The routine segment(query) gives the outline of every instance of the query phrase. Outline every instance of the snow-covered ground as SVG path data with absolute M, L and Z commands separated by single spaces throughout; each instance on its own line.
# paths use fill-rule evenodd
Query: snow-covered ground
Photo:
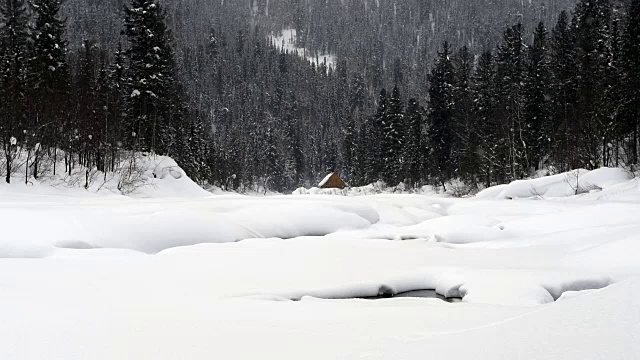
M 461 199 L 439 196 L 405 195 L 334 196 L 328 195 L 300 195 L 261 197 L 213 195 L 201 191 L 172 165 L 167 177 L 162 167 L 154 169 L 154 186 L 139 189 L 135 198 L 48 186 L 0 185 L 0 360 L 63 359 L 156 359 L 441 359 L 534 360 L 637 359 L 640 352 L 640 182 L 622 170 L 604 169 L 520 182 L 485 190 L 475 198 Z M 441 296 L 464 298 L 460 304 L 425 298 L 353 299 L 435 288 Z M 572 174 L 577 174 L 578 192 Z

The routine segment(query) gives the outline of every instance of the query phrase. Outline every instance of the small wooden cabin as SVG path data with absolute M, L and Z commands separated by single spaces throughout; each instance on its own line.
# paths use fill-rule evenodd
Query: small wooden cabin
M 342 180 L 338 174 L 334 172 L 328 175 L 320 182 L 318 186 L 323 189 L 343 189 L 347 187 L 347 184 Z

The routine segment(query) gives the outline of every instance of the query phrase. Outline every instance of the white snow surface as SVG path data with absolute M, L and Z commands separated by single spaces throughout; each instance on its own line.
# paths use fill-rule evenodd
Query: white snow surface
M 203 193 L 173 162 L 168 167 L 154 166 L 154 186 L 141 189 L 134 198 L 116 194 L 42 185 L 0 185 L 0 360 L 60 359 L 69 360 L 102 359 L 162 360 L 167 359 L 421 359 L 428 358 L 489 360 L 512 359 L 536 360 L 637 359 L 640 352 L 640 189 L 638 181 L 622 170 L 606 169 L 578 173 L 588 190 L 577 193 L 559 176 L 524 181 L 485 190 L 475 198 L 461 199 L 438 196 L 387 194 L 360 196 L 310 195 L 255 197 Z M 434 288 L 441 296 L 462 298 L 461 304 L 426 298 L 354 299 Z

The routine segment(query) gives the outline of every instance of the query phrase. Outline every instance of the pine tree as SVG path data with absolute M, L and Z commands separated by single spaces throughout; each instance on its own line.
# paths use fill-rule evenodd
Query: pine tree
M 402 150 L 404 143 L 405 129 L 403 107 L 398 87 L 395 85 L 383 118 L 383 161 L 384 165 L 383 172 L 383 180 L 389 185 L 395 186 L 400 181 L 402 181 L 401 175 L 403 164 Z
M 26 6 L 24 0 L 1 0 L 0 5 L 0 134 L 6 161 L 6 182 L 11 183 L 12 166 L 17 152 L 18 139 L 22 133 L 21 128 L 26 120 L 26 92 L 27 88 L 25 76 L 27 64 L 28 18 Z
M 33 0 L 30 4 L 35 17 L 35 21 L 31 37 L 31 50 L 28 73 L 29 88 L 33 91 L 28 105 L 31 111 L 28 133 L 32 136 L 28 140 L 28 146 L 36 151 L 33 169 L 34 178 L 38 176 L 39 144 L 56 147 L 61 147 L 65 150 L 70 150 L 71 143 L 75 136 L 69 124 L 70 73 L 66 58 L 67 52 L 67 44 L 64 38 L 65 22 L 60 15 L 62 0 Z
M 640 0 L 632 0 L 627 11 L 623 36 L 623 45 L 622 45 L 624 80 L 623 79 L 624 95 L 623 122 L 625 131 L 630 135 L 627 141 L 626 151 L 628 164 L 637 165 L 640 154 L 639 150 L 640 116 Z
M 151 151 L 161 153 L 170 153 L 173 147 L 181 145 L 176 140 L 183 114 L 180 102 L 180 91 L 175 79 L 175 63 L 173 50 L 171 46 L 172 38 L 165 22 L 166 15 L 162 7 L 154 0 L 131 0 L 131 7 L 125 7 L 125 33 L 128 38 L 130 45 L 127 53 L 129 61 L 129 82 L 130 98 L 128 102 L 128 113 L 129 127 L 131 136 L 130 145 L 142 151 Z
M 524 93 L 525 102 L 524 106 L 526 129 L 526 143 L 528 144 L 527 153 L 529 157 L 529 164 L 537 170 L 540 168 L 545 157 L 550 151 L 551 136 L 549 108 L 550 108 L 550 93 L 548 75 L 549 75 L 548 40 L 548 33 L 543 23 L 540 21 L 534 33 L 534 41 L 529 53 Z
M 437 179 L 444 189 L 446 181 L 452 178 L 455 170 L 455 164 L 452 164 L 452 160 L 454 145 L 454 131 L 453 127 L 454 111 L 455 76 L 451 56 L 449 43 L 445 42 L 432 70 L 430 76 L 429 99 L 429 121 L 430 127 L 429 132 L 430 144 L 432 149 L 430 158 L 432 166 L 432 173 Z

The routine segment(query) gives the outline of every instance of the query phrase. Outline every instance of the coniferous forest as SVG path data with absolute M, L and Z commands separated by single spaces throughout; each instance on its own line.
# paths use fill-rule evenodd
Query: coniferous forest
M 3 151 L 2 172 L 8 182 L 36 179 L 63 162 L 68 173 L 77 168 L 116 171 L 122 159 L 143 154 L 170 155 L 197 182 L 239 191 L 258 185 L 280 193 L 312 185 L 332 171 L 339 171 L 353 187 L 382 180 L 388 184 L 443 185 L 456 178 L 476 188 L 523 178 L 542 168 L 560 171 L 607 166 L 636 166 L 640 152 L 640 0 L 622 1 L 608 0 L 552 1 L 549 6 L 538 2 L 506 4 L 482 3 L 381 0 L 374 2 L 362 0 L 201 1 L 113 0 L 0 0 L 0 139 Z M 296 46 L 307 49 L 308 57 L 285 51 L 272 37 L 284 29 L 296 29 Z M 13 178 L 15 159 L 27 155 L 26 179 Z M 335 54 L 335 64 L 317 54 Z

